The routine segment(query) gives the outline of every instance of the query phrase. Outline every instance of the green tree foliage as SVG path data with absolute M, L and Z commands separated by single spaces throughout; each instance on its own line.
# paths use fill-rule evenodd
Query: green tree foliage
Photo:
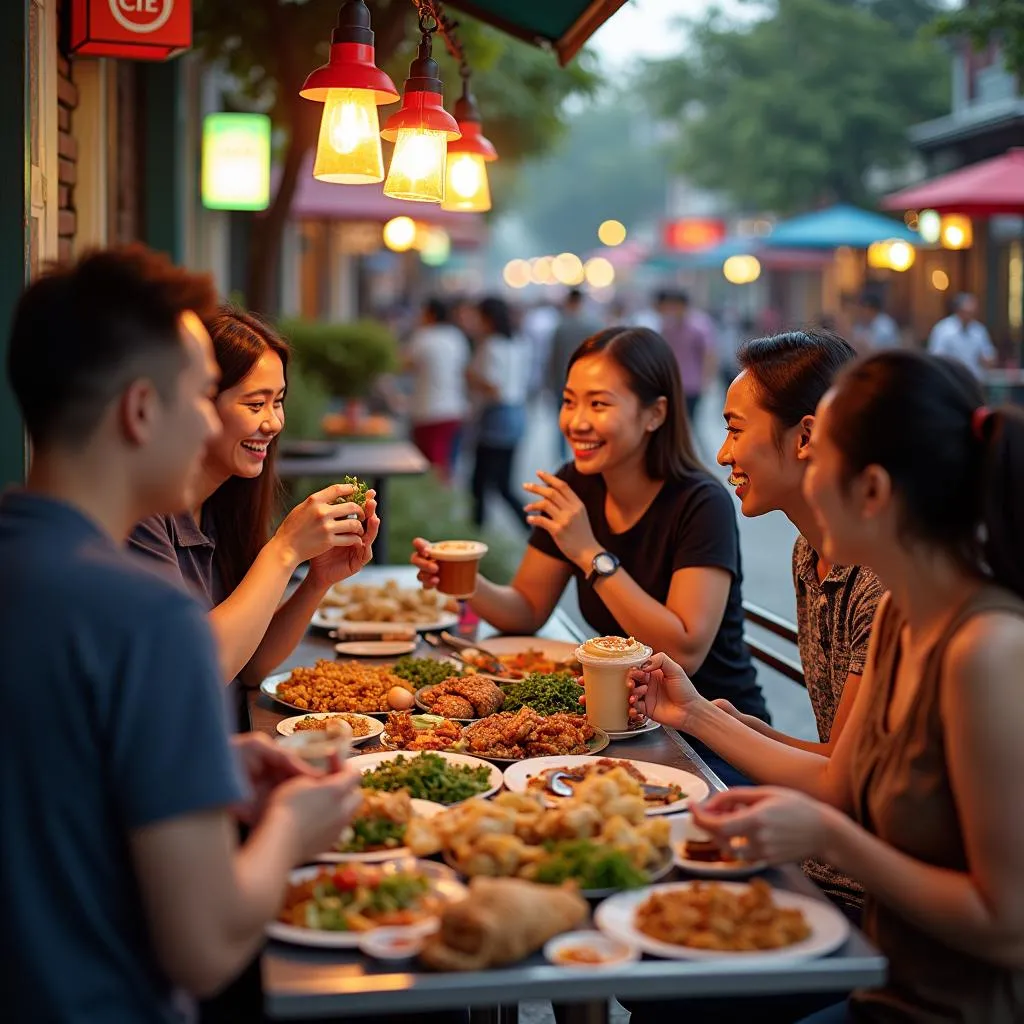
M 280 138 L 280 183 L 266 216 L 254 219 L 245 297 L 250 307 L 273 314 L 277 307 L 276 283 L 282 235 L 303 160 L 316 143 L 322 106 L 298 97 L 307 73 L 328 58 L 330 36 L 342 0 L 194 0 L 194 24 L 197 43 L 208 62 L 222 64 L 237 84 L 237 95 L 225 99 L 234 106 L 267 110 Z M 505 162 L 544 151 L 563 130 L 563 102 L 570 96 L 590 93 L 597 85 L 586 55 L 568 68 L 559 67 L 554 58 L 467 18 L 460 18 L 459 34 L 475 76 L 474 85 L 488 133 Z M 400 90 L 418 39 L 414 6 L 407 0 L 377 0 L 371 6 L 378 64 L 388 69 Z M 443 53 L 443 43 L 437 38 L 433 52 L 442 64 L 449 108 L 459 93 L 457 69 Z
M 524 167 L 517 183 L 517 209 L 537 248 L 536 254 L 572 251 L 582 255 L 600 245 L 595 233 L 602 219 L 615 218 L 632 227 L 663 213 L 668 179 L 668 165 L 656 139 L 649 113 L 631 90 L 606 97 L 575 115 L 564 138 L 548 154 Z
M 862 203 L 869 199 L 867 180 L 869 170 L 899 168 L 910 155 L 905 131 L 913 123 L 939 115 L 948 109 L 948 57 L 939 45 L 916 31 L 940 5 L 908 0 L 774 0 L 761 20 L 737 24 L 716 11 L 690 28 L 692 44 L 682 56 L 650 65 L 645 90 L 657 99 L 658 112 L 678 125 L 677 167 L 698 185 L 726 192 L 740 207 L 787 213 L 819 203 L 842 201 Z
M 935 27 L 938 35 L 950 37 L 968 36 L 976 48 L 982 48 L 994 41 L 1000 42 L 1003 47 L 1007 68 L 1024 80 L 1024 0 L 976 0 L 969 6 L 943 15 L 937 21 Z

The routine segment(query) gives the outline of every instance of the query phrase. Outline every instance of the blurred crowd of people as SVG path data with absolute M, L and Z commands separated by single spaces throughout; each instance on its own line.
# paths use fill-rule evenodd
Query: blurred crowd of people
M 406 324 L 402 368 L 407 377 L 407 407 L 413 439 L 444 482 L 451 482 L 462 468 L 472 494 L 474 523 L 483 526 L 488 495 L 495 494 L 522 520 L 522 509 L 510 483 L 516 451 L 525 434 L 529 408 L 534 405 L 551 423 L 560 457 L 568 460 L 570 452 L 556 422 L 569 358 L 583 341 L 610 326 L 643 327 L 657 331 L 668 342 L 680 369 L 687 415 L 691 420 L 716 377 L 726 389 L 738 371 L 736 353 L 745 340 L 781 329 L 781 316 L 767 308 L 757 318 L 743 317 L 730 306 L 711 314 L 695 306 L 686 290 L 667 287 L 656 292 L 647 304 L 632 306 L 622 299 L 600 304 L 579 288 L 571 288 L 559 307 L 547 301 L 519 307 L 498 296 L 444 298 L 432 295 L 422 305 L 414 322 Z M 996 363 L 996 353 L 985 326 L 977 319 L 977 300 L 968 293 L 953 298 L 950 315 L 935 325 L 927 345 L 931 352 L 960 360 L 978 377 Z M 909 346 L 879 293 L 868 290 L 857 298 L 850 316 L 849 340 L 859 354 Z M 835 330 L 835 318 L 822 313 L 818 325 Z

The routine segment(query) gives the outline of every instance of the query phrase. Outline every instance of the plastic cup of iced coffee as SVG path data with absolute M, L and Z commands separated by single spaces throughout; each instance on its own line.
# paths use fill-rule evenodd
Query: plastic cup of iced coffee
M 589 640 L 576 649 L 576 658 L 582 664 L 586 701 L 586 713 L 590 724 L 607 732 L 621 732 L 629 729 L 629 693 L 628 678 L 631 670 L 642 665 L 651 657 L 654 650 L 631 637 L 606 636 Z
M 456 598 L 464 599 L 474 596 L 479 563 L 488 550 L 487 544 L 477 541 L 450 540 L 433 543 L 429 546 L 428 557 L 438 564 L 439 583 L 437 588 L 440 592 Z
M 331 720 L 324 730 L 297 731 L 289 736 L 280 738 L 278 742 L 312 767 L 327 772 L 336 771 L 349 754 L 354 734 L 348 723 L 341 720 Z

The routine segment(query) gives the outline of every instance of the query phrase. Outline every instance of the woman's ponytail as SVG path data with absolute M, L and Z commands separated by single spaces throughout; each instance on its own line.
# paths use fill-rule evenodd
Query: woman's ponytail
M 994 581 L 1024 598 L 1024 410 L 1009 405 L 994 410 L 980 409 L 975 413 L 972 428 L 984 448 L 980 500 L 983 556 Z

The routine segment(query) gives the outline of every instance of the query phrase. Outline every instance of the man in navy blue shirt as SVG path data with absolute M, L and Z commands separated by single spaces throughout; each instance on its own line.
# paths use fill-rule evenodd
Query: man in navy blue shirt
M 5 923 L 0 932 L 0 1004 L 5 1020 L 114 1022 L 179 1020 L 182 994 L 208 995 L 226 984 L 258 949 L 265 924 L 280 906 L 289 869 L 330 844 L 359 805 L 358 780 L 352 769 L 317 778 L 261 736 L 230 744 L 215 649 L 203 612 L 186 593 L 125 552 L 125 537 L 140 518 L 185 509 L 204 443 L 220 428 L 211 400 L 219 372 L 200 319 L 216 301 L 209 279 L 186 273 L 141 247 L 91 254 L 75 266 L 50 272 L 30 287 L 17 308 L 8 351 L 9 377 L 34 447 L 27 485 L 0 498 L 0 558 L 5 582 L 0 621 L 0 701 L 14 727 L 0 741 L 0 899 Z M 254 826 L 244 846 L 236 838 L 240 815 Z

